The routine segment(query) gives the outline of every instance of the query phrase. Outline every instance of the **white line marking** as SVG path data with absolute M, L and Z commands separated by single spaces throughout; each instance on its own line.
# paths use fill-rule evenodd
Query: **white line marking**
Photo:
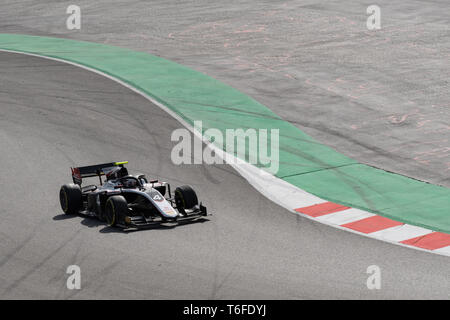
M 437 253 L 450 256 L 450 246 L 445 246 L 447 247 L 440 248 L 432 251 L 433 253 Z
M 239 173 L 241 175 L 258 191 L 264 195 L 270 200 L 277 203 L 290 211 L 294 208 L 305 207 L 327 202 L 322 199 L 294 186 L 289 183 L 274 176 L 244 161 L 240 161 L 238 164 L 228 161 Z M 222 159 L 224 156 L 224 151 L 220 149 L 215 149 L 216 154 L 221 154 Z
M 357 221 L 376 215 L 359 209 L 351 208 L 345 210 L 325 215 L 316 217 L 316 219 L 322 222 L 326 222 L 331 224 L 340 225 Z
M 405 225 L 396 226 L 382 230 L 371 233 L 370 235 L 382 239 L 386 239 L 386 240 L 398 242 L 410 239 L 428 234 L 434 232 L 431 230 L 420 227 L 407 224 L 403 224 Z

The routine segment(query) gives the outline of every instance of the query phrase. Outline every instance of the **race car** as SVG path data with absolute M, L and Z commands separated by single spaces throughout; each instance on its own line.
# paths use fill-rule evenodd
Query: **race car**
M 130 175 L 125 165 L 128 161 L 99 164 L 90 166 L 71 168 L 73 183 L 62 185 L 59 196 L 61 207 L 65 214 L 77 214 L 96 217 L 102 221 L 106 221 L 109 226 L 117 226 L 125 229 L 144 228 L 155 224 L 168 223 L 175 224 L 182 221 L 191 221 L 207 216 L 207 208 L 200 203 L 194 190 L 188 184 L 176 188 L 172 198 L 170 184 L 156 180 L 148 181 L 145 175 Z M 98 177 L 100 183 L 82 186 L 83 178 Z M 106 178 L 104 182 L 102 177 Z

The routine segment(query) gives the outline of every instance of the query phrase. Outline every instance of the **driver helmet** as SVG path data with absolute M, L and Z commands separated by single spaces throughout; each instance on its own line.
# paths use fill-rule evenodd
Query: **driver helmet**
M 131 178 L 126 178 L 122 180 L 122 183 L 125 188 L 135 188 L 137 185 L 137 181 L 135 179 Z

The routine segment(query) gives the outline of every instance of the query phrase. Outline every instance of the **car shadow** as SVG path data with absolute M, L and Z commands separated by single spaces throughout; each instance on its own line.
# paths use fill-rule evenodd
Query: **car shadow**
M 78 216 L 76 215 L 72 215 L 66 214 L 62 213 L 64 214 L 59 214 L 53 217 L 53 220 L 56 221 L 71 219 L 75 218 L 76 217 Z
M 54 221 L 58 221 L 71 219 L 78 218 L 82 218 L 81 223 L 80 221 L 81 224 L 92 228 L 93 227 L 97 227 L 102 225 L 106 225 L 107 224 L 93 217 L 91 217 L 81 214 L 63 214 L 65 213 L 54 216 L 53 219 Z
M 140 229 L 132 228 L 127 229 L 123 229 L 119 227 L 116 227 L 106 226 L 99 231 L 101 233 L 125 233 L 125 234 L 139 231 L 154 230 L 158 229 L 161 230 L 168 229 L 172 229 L 176 227 L 177 226 L 171 226 L 155 225 L 151 225 L 153 226 L 148 226 L 144 228 Z
M 106 226 L 106 223 L 99 220 L 93 217 L 88 217 L 80 215 L 79 216 L 83 218 L 80 223 L 91 228 L 95 228 L 104 225 L 102 226 Z
M 199 218 L 199 219 L 191 221 L 181 221 L 176 224 L 171 225 L 159 224 L 150 225 L 139 229 L 135 228 L 123 229 L 119 227 L 116 227 L 106 226 L 99 231 L 101 233 L 126 233 L 141 232 L 151 230 L 168 230 L 172 229 L 190 224 L 203 223 L 211 220 L 204 218 Z
M 53 217 L 53 221 L 58 221 L 70 219 L 77 217 L 82 219 L 80 223 L 90 228 L 96 228 L 100 226 L 104 226 L 105 227 L 99 230 L 100 233 L 130 233 L 138 231 L 153 230 L 167 230 L 176 228 L 191 224 L 203 223 L 211 220 L 204 217 L 189 221 L 180 221 L 175 224 L 171 225 L 159 224 L 150 225 L 139 229 L 135 228 L 123 229 L 119 227 L 112 227 L 94 217 L 92 217 L 80 214 L 74 215 L 64 214 L 60 214 Z
M 183 221 L 179 221 L 177 225 L 175 226 L 181 226 L 193 224 L 197 224 L 206 222 L 211 221 L 207 218 L 203 217 L 193 220 L 189 221 L 190 220 Z

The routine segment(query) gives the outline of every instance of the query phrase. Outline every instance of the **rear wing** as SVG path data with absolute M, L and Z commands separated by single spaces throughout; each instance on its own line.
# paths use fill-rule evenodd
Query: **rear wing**
M 101 182 L 101 176 L 106 175 L 103 171 L 104 168 L 112 167 L 114 166 L 118 166 L 123 167 L 123 165 L 128 163 L 128 161 L 125 161 L 121 162 L 117 162 L 107 163 L 81 167 L 71 168 L 73 181 L 76 184 L 81 185 L 83 177 L 84 178 L 93 177 L 98 176 L 100 179 L 100 184 Z

